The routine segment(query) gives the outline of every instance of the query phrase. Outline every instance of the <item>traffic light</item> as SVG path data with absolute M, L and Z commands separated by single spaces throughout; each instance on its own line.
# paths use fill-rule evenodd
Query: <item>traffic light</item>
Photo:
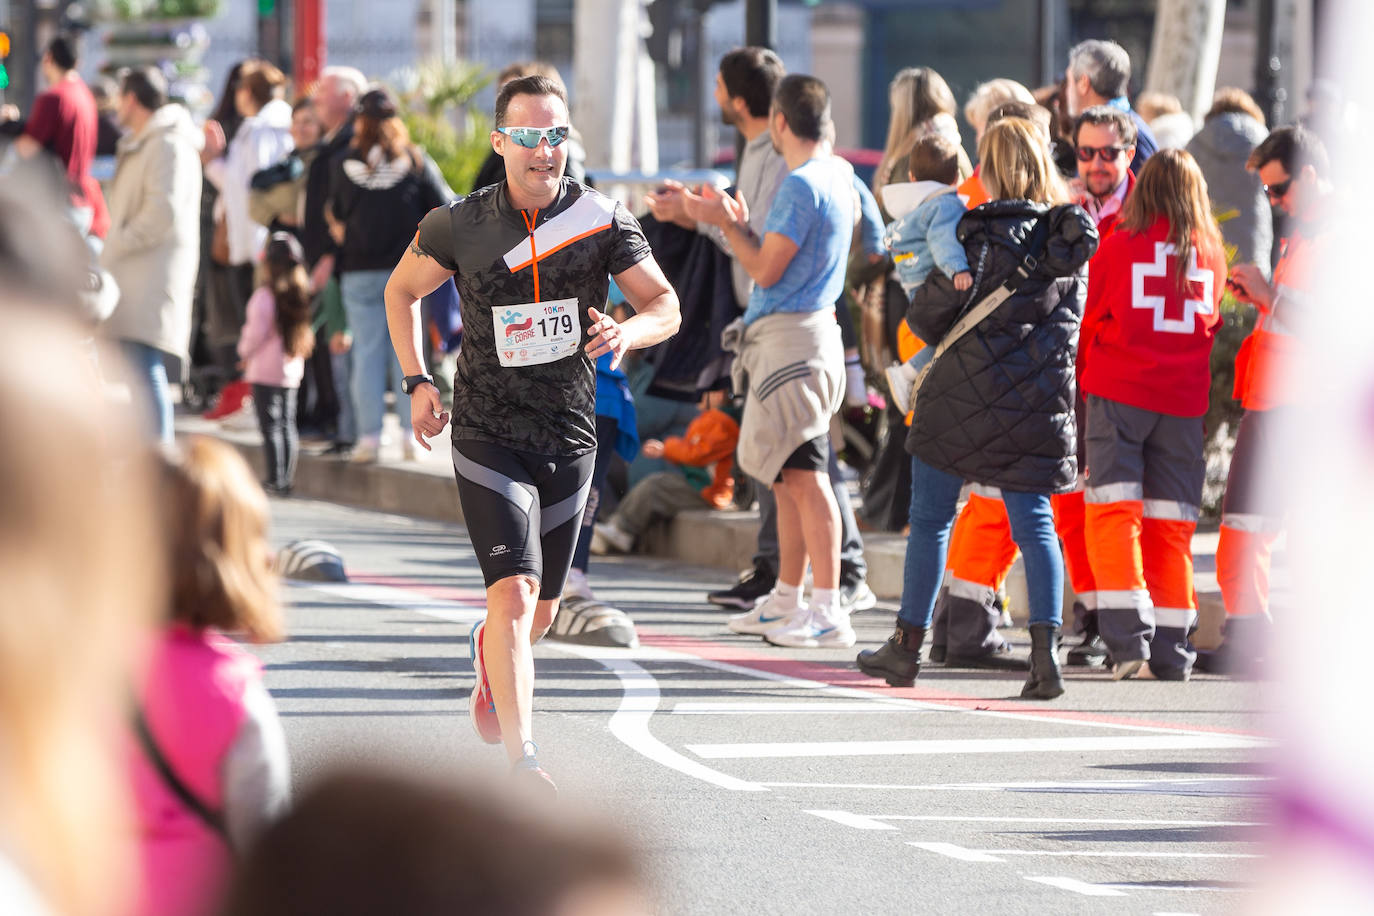
M 10 53 L 10 41 L 8 33 L 4 31 L 0 31 L 0 91 L 9 87 L 9 79 L 7 71 L 2 60 Z

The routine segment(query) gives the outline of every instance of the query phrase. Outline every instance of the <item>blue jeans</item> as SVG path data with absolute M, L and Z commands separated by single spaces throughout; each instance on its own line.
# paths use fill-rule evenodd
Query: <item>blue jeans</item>
M 119 344 L 132 369 L 131 381 L 135 383 L 131 392 L 135 404 L 142 402 L 146 416 L 152 421 L 153 429 L 159 441 L 165 444 L 171 444 L 173 436 L 172 407 L 163 352 L 158 349 L 137 341 L 123 340 Z
M 930 628 L 936 597 L 943 578 L 950 532 L 955 518 L 963 478 L 935 469 L 913 456 L 909 538 L 907 544 L 899 619 L 915 627 Z M 1031 624 L 1062 624 L 1063 563 L 1049 495 L 1001 490 L 1011 525 L 1013 539 L 1021 550 L 1026 573 Z
M 338 403 L 335 442 L 351 445 L 357 442 L 357 434 L 353 392 L 351 384 L 352 349 L 348 352 L 330 354 L 331 373 Z
M 389 336 L 384 299 L 384 290 L 391 271 L 348 271 L 341 275 L 340 284 L 342 299 L 353 340 L 352 351 L 352 393 L 359 438 L 376 442 L 381 434 L 385 410 L 385 394 L 389 387 L 400 393 L 401 370 Z M 404 438 L 409 439 L 411 432 L 411 418 L 408 399 L 403 396 L 397 401 L 397 412 Z

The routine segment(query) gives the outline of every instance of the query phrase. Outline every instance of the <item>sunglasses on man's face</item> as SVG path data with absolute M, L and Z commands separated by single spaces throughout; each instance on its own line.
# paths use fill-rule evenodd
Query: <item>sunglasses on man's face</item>
M 1120 146 L 1105 146 L 1101 147 L 1083 146 L 1077 146 L 1076 151 L 1077 159 L 1083 163 L 1091 162 L 1095 156 L 1105 162 L 1112 162 L 1128 148 Z
M 527 149 L 536 149 L 539 145 L 541 140 L 546 140 L 551 148 L 557 147 L 567 139 L 570 128 L 566 125 L 546 128 L 526 127 L 501 127 L 496 130 L 507 136 L 516 144 Z
M 1263 189 L 1269 199 L 1274 201 L 1281 200 L 1288 192 L 1294 179 L 1291 175 L 1289 178 L 1281 182 L 1271 185 L 1264 185 Z

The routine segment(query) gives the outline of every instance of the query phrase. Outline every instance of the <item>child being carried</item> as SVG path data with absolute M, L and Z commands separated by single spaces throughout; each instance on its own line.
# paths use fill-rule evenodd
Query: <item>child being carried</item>
M 964 200 L 955 192 L 959 181 L 957 143 L 943 135 L 934 133 L 921 137 L 915 144 L 908 158 L 908 182 L 889 184 L 882 189 L 883 202 L 895 219 L 887 228 L 884 241 L 892 254 L 898 279 L 907 298 L 923 283 L 932 270 L 937 268 L 951 278 L 956 289 L 962 291 L 971 288 L 972 280 L 965 251 L 956 234 L 957 224 L 966 211 Z M 892 365 L 885 371 L 893 401 L 904 414 L 909 412 L 911 389 L 920 371 L 933 355 L 933 348 L 927 344 L 906 363 Z

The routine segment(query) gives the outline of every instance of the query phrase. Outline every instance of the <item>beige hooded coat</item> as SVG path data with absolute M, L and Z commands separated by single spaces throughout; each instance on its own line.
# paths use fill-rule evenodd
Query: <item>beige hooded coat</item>
M 121 293 L 119 304 L 104 326 L 108 337 L 144 343 L 185 361 L 191 334 L 192 303 L 200 256 L 199 230 L 202 177 L 199 153 L 202 140 L 184 107 L 170 102 L 157 109 L 141 130 L 118 141 L 116 175 L 107 190 L 111 226 L 101 259 L 103 267 L 115 277 Z

